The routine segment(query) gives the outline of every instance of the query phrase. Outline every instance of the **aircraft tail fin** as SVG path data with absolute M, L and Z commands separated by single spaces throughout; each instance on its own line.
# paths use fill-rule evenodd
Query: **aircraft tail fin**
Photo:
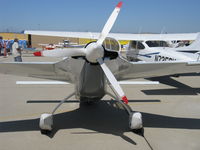
M 198 33 L 196 38 L 195 41 L 192 42 L 189 46 L 176 48 L 176 51 L 183 52 L 187 53 L 187 54 L 191 53 L 192 54 L 196 54 L 194 53 L 200 52 L 200 33 Z
M 196 50 L 200 51 L 200 34 L 199 32 L 195 40 L 192 44 L 187 47 L 189 49 Z

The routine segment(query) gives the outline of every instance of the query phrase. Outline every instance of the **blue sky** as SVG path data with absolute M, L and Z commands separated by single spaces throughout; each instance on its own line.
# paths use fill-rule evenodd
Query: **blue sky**
M 2 0 L 0 10 L 1 17 L 0 26 L 0 31 L 21 31 L 26 29 L 39 30 L 48 30 L 71 31 L 92 31 L 99 32 L 103 27 L 108 17 L 109 17 L 115 6 L 120 1 L 116 0 L 48 0 Z M 123 0 L 123 6 L 115 25 L 112 30 L 112 32 L 122 32 L 131 33 L 150 32 L 159 33 L 163 32 L 174 33 L 200 32 L 200 0 L 130 0 Z

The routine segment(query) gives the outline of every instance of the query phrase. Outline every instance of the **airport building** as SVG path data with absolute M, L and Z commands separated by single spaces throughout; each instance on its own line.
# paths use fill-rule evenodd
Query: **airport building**
M 2 36 L 4 40 L 12 40 L 16 38 L 18 38 L 20 40 L 26 40 L 29 46 L 39 48 L 37 47 L 41 47 L 40 44 L 58 44 L 60 42 L 64 42 L 62 41 L 67 40 L 73 43 L 82 44 L 88 43 L 93 40 L 87 39 L 72 38 L 62 37 L 45 36 L 32 35 L 28 35 L 20 33 L 0 33 L 0 36 Z
M 18 38 L 20 40 L 28 40 L 28 35 L 27 35 L 20 33 L 6 33 L 2 32 L 1 34 L 0 32 L 0 36 L 2 36 L 4 40 L 12 40 L 16 38 Z

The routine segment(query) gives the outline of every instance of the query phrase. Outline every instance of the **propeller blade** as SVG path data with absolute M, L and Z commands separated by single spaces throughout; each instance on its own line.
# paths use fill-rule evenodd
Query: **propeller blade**
M 97 42 L 97 45 L 102 45 L 105 39 L 113 26 L 115 22 L 120 11 L 121 5 L 122 7 L 122 2 L 119 2 L 110 16 L 105 25 L 101 33 Z
M 107 78 L 110 83 L 113 90 L 118 96 L 121 100 L 123 100 L 124 103 L 128 104 L 128 100 L 124 93 L 124 92 L 116 79 L 113 74 L 110 70 L 105 63 L 104 63 L 102 58 L 101 58 L 97 60 L 99 63 Z
M 85 56 L 85 49 L 83 48 L 70 48 L 72 49 L 68 48 L 65 48 L 61 49 L 47 50 L 35 52 L 34 55 L 37 56 L 52 57 L 64 57 L 79 56 Z

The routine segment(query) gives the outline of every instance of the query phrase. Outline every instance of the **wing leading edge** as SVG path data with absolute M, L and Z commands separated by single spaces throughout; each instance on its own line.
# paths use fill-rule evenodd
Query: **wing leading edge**
M 30 77 L 34 77 L 38 78 L 55 80 L 62 81 L 66 81 L 70 83 L 74 83 L 76 80 L 77 75 L 81 72 L 77 69 L 72 69 L 72 67 L 78 68 L 82 66 L 83 64 L 84 63 L 80 60 L 69 59 L 71 58 L 58 62 L 19 62 L 21 63 L 12 62 L 0 63 L 0 73 L 4 74 L 8 74 L 21 76 Z
M 170 75 L 188 73 L 196 73 L 200 72 L 200 62 L 195 62 L 197 61 L 191 62 L 178 61 L 170 62 L 129 62 L 120 58 L 116 59 L 118 60 L 114 60 L 106 62 L 109 67 L 115 75 L 119 81 L 121 80 L 125 80 L 138 78 L 153 77 Z
M 164 40 L 168 41 L 177 40 L 195 40 L 198 34 L 199 33 L 189 33 L 171 34 L 137 34 L 119 33 L 109 33 L 108 37 L 114 38 L 118 40 Z M 98 39 L 100 34 L 101 33 L 95 32 L 72 32 L 46 31 L 41 31 L 28 30 L 24 31 L 24 34 L 38 35 L 43 36 L 49 36 L 64 37 L 79 38 L 94 39 Z

